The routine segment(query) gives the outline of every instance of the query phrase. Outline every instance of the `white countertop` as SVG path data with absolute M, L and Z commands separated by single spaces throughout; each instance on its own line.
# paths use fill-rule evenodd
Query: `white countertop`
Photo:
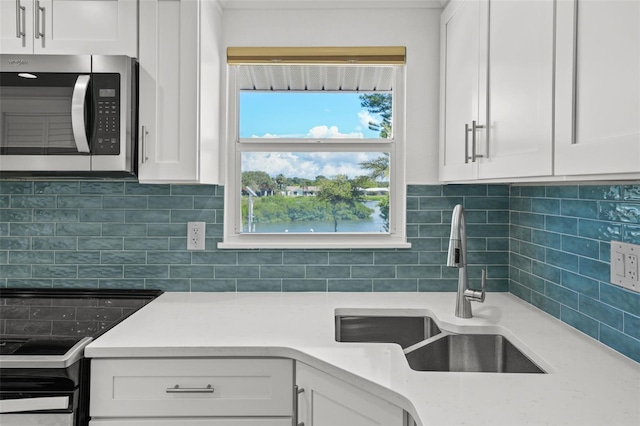
M 422 425 L 640 425 L 640 365 L 513 296 L 506 293 L 488 293 L 484 304 L 472 303 L 474 319 L 459 319 L 454 316 L 455 293 L 165 293 L 89 345 L 84 351 L 87 357 L 166 357 L 267 356 L 292 358 L 313 366 L 390 401 L 406 410 Z M 334 313 L 374 313 L 388 310 L 432 316 L 443 331 L 503 334 L 549 374 L 516 374 L 421 372 L 411 370 L 399 345 L 371 343 L 338 343 L 334 337 Z

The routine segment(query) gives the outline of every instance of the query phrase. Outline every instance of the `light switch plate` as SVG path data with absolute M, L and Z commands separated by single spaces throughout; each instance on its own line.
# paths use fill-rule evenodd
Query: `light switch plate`
M 633 291 L 640 292 L 639 270 L 640 246 L 616 241 L 611 241 L 611 283 L 616 284 Z

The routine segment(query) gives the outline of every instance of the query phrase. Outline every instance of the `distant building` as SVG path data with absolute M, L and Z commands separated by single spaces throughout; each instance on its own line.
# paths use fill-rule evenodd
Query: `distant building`
M 293 197 L 306 196 L 315 196 L 319 192 L 319 188 L 316 186 L 287 186 L 285 191 L 285 195 Z

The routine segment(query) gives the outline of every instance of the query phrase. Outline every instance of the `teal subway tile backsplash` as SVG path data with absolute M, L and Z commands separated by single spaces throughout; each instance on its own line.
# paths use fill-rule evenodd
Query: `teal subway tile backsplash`
M 640 184 L 612 185 L 515 186 L 501 185 L 408 185 L 407 190 L 407 236 L 412 249 L 330 250 L 221 250 L 215 245 L 222 240 L 224 208 L 224 187 L 212 185 L 146 185 L 130 180 L 97 181 L 93 180 L 0 180 L 0 287 L 157 288 L 167 291 L 307 291 L 406 292 L 457 291 L 457 270 L 445 266 L 453 205 L 462 202 L 467 212 L 470 282 L 478 287 L 482 268 L 487 268 L 489 291 L 508 291 L 557 318 L 640 362 L 640 296 L 608 283 L 610 239 L 640 244 Z M 186 251 L 186 222 L 203 220 L 207 226 L 205 251 Z
M 210 291 L 247 291 L 265 286 L 270 290 L 292 290 L 339 291 L 352 288 L 361 291 L 428 291 L 438 287 L 439 280 L 451 287 L 454 273 L 444 266 L 451 213 L 455 203 L 466 204 L 469 227 L 470 260 L 491 267 L 508 264 L 509 189 L 503 185 L 408 186 L 408 233 L 413 246 L 411 250 L 272 250 L 236 251 L 217 250 L 216 243 L 221 240 L 224 202 L 222 187 L 203 185 L 145 185 L 130 181 L 6 181 L 0 182 L 0 193 L 7 208 L 1 215 L 9 230 L 0 242 L 8 260 L 12 252 L 29 254 L 13 254 L 13 260 L 24 262 L 21 269 L 13 269 L 10 274 L 33 279 L 40 285 L 64 285 L 61 275 L 70 279 L 93 279 L 108 288 L 157 284 L 166 290 L 195 289 Z M 186 252 L 186 225 L 187 221 L 205 221 L 207 225 L 207 249 L 203 252 Z M 506 291 L 501 275 L 494 277 L 493 289 Z M 42 264 L 35 278 L 31 268 Z M 471 269 L 474 280 L 481 269 Z M 46 276 L 53 281 L 42 281 Z
M 62 182 L 49 182 L 43 181 L 41 182 L 35 182 L 33 185 L 33 193 L 38 194 L 78 194 L 81 182 L 66 181 Z M 26 183 L 23 187 L 23 194 L 32 193 L 31 186 L 26 186 L 30 184 Z
M 510 235 L 511 244 L 510 263 L 510 292 L 590 336 L 640 362 L 640 333 L 638 329 L 640 314 L 640 294 L 610 284 L 610 241 L 625 241 L 640 245 L 640 184 L 626 185 L 511 186 L 510 199 L 512 225 Z M 525 213 L 531 212 L 544 217 L 544 222 L 522 220 Z M 544 248 L 544 256 L 534 248 Z
M 84 194 L 124 194 L 124 182 L 112 182 L 90 181 L 84 181 L 80 183 L 79 193 Z

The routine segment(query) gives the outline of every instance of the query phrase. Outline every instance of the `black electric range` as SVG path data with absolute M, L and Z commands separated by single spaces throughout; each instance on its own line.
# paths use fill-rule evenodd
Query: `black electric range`
M 157 290 L 52 289 L 0 289 L 0 413 L 3 425 L 21 424 L 48 424 L 76 426 L 87 426 L 89 419 L 88 410 L 90 363 L 83 356 L 85 346 L 160 295 L 163 291 Z

